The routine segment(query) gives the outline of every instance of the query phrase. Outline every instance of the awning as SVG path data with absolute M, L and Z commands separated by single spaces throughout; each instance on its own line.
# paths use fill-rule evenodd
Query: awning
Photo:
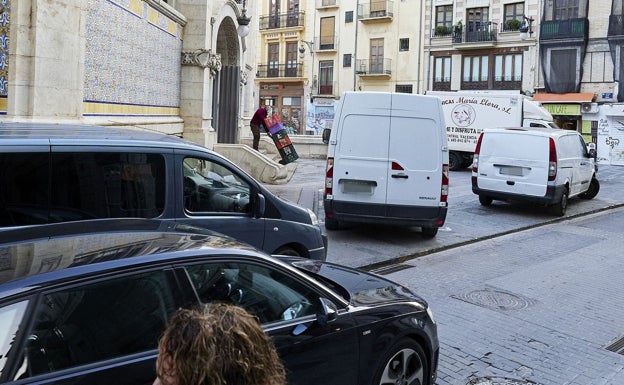
M 533 101 L 538 101 L 542 103 L 579 103 L 592 102 L 595 96 L 595 93 L 567 93 L 563 94 L 545 93 L 537 93 L 533 95 Z

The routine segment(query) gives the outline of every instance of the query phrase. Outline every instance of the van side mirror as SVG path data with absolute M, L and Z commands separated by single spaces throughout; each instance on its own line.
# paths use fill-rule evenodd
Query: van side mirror
M 328 145 L 330 136 L 331 132 L 331 129 L 329 128 L 325 128 L 322 133 L 322 142 Z
M 256 198 L 256 203 L 253 207 L 253 214 L 254 218 L 262 218 L 264 215 L 265 211 L 266 201 L 264 196 L 261 192 L 256 194 L 257 200 Z

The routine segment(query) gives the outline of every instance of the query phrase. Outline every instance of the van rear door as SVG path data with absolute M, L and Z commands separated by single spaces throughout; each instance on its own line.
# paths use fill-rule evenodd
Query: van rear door
M 367 98 L 357 98 L 358 106 L 349 104 L 347 109 L 344 105 L 343 110 L 351 112 L 343 118 L 342 128 L 338 133 L 334 164 L 334 181 L 333 196 L 336 201 L 365 203 L 381 209 L 386 200 L 386 193 L 388 178 L 388 166 L 390 127 L 390 95 L 378 94 Z M 375 215 L 385 215 L 385 212 L 369 213 Z M 350 102 L 346 98 L 345 105 Z
M 480 189 L 532 196 L 545 196 L 548 178 L 549 152 L 549 140 L 547 136 L 534 135 L 528 132 L 509 129 L 504 131 L 484 132 L 479 157 L 477 182 Z
M 393 96 L 392 116 L 390 123 L 389 159 L 388 170 L 389 174 L 386 201 L 389 210 L 393 207 L 398 207 L 397 212 L 388 211 L 388 216 L 397 217 L 414 217 L 417 213 L 406 210 L 404 206 L 413 206 L 417 211 L 419 207 L 438 207 L 440 201 L 442 177 L 442 133 L 446 130 L 445 124 L 440 122 L 441 116 L 434 113 L 439 109 L 437 100 L 433 100 L 429 103 L 423 100 L 414 106 L 414 99 L 398 94 Z

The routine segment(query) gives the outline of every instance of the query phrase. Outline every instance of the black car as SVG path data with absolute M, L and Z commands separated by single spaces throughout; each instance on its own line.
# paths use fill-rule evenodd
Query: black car
M 170 315 L 179 307 L 193 307 L 205 302 L 222 301 L 236 304 L 255 314 L 274 341 L 287 369 L 289 384 L 372 384 L 435 384 L 438 357 L 437 328 L 426 302 L 405 287 L 376 275 L 329 263 L 292 257 L 271 257 L 233 239 L 205 230 L 167 222 L 128 219 L 124 220 L 100 220 L 27 227 L 0 232 L 0 383 L 109 384 L 151 384 L 154 379 L 158 340 Z

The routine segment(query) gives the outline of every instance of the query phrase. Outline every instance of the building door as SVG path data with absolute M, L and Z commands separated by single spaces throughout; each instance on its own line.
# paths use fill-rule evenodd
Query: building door
M 268 46 L 268 70 L 267 77 L 279 77 L 279 43 L 269 43 Z
M 270 0 L 269 21 L 269 27 L 270 29 L 279 28 L 280 26 L 280 14 L 279 16 L 280 8 L 280 0 Z
M 298 45 L 296 41 L 292 42 L 286 42 L 286 70 L 285 77 L 297 77 L 298 61 L 297 56 L 298 58 Z
M 238 140 L 239 96 L 240 70 L 240 66 L 224 66 L 215 76 L 214 80 L 213 97 L 213 125 L 217 133 L 217 142 L 235 144 Z
M 384 50 L 383 46 L 384 40 L 383 38 L 370 39 L 370 74 L 383 74 L 383 68 Z

